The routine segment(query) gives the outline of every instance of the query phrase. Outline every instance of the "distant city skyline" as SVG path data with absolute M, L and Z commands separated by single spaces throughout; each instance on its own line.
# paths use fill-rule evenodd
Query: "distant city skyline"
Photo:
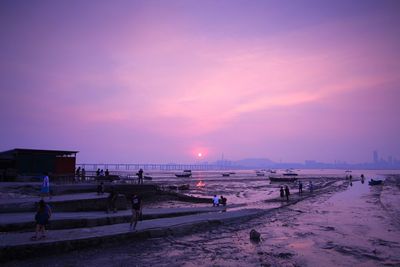
M 215 161 L 223 158 L 235 161 L 248 158 L 268 158 L 275 162 L 304 162 L 308 160 L 331 163 L 342 161 L 350 163 L 371 162 L 371 152 L 378 151 L 377 163 L 382 159 L 389 162 L 400 158 L 400 124 L 398 120 L 400 92 L 400 1 L 350 0 L 317 1 L 313 0 L 286 1 L 242 0 L 201 1 L 183 0 L 159 1 L 15 1 L 5 0 L 0 2 L 0 120 L 2 124 L 0 135 L 0 151 L 19 148 L 78 150 L 78 162 L 182 162 Z

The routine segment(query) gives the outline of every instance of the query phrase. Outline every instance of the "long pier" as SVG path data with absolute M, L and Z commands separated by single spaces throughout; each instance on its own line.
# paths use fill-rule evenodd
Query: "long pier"
M 184 170 L 188 169 L 193 170 L 220 170 L 231 169 L 232 166 L 219 165 L 211 164 L 156 164 L 146 163 L 142 164 L 136 163 L 132 164 L 110 163 L 82 163 L 80 164 L 76 164 L 77 167 L 85 168 L 86 171 L 95 171 L 98 169 L 109 169 L 109 171 L 131 171 L 138 170 L 141 168 L 144 170 L 163 170 L 167 171 Z

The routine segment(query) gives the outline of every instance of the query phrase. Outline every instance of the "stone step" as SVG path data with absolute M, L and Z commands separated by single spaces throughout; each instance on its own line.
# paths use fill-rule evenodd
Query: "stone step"
M 107 198 L 108 194 L 98 195 L 95 193 L 81 193 L 79 194 L 75 194 L 55 196 L 50 199 L 46 197 L 44 201 L 50 205 L 53 212 L 64 212 L 87 211 L 106 211 L 108 203 Z M 0 204 L 0 213 L 36 212 L 37 208 L 37 205 L 40 198 L 36 197 L 34 198 L 29 198 L 15 199 L 3 200 Z M 119 194 L 116 203 L 116 208 L 119 210 L 127 210 L 127 201 L 125 195 Z
M 130 221 L 132 214 L 131 210 L 123 210 L 116 213 L 108 213 L 98 211 L 86 212 L 59 212 L 53 213 L 49 224 L 45 229 L 53 230 L 79 228 L 125 223 Z M 35 228 L 34 213 L 2 213 L 0 219 L 0 232 L 4 232 L 19 231 L 19 232 L 28 231 L 32 232 Z M 143 215 L 142 219 L 145 220 L 160 218 L 181 216 L 199 213 L 223 211 L 226 208 L 220 207 L 193 207 L 191 208 L 170 208 L 166 209 L 162 208 L 153 208 L 151 209 L 145 208 L 141 211 Z
M 266 212 L 257 208 L 224 212 L 215 212 L 190 215 L 178 217 L 157 219 L 141 221 L 138 223 L 136 231 L 130 231 L 128 223 L 110 225 L 87 228 L 81 228 L 65 230 L 55 230 L 47 232 L 47 238 L 36 241 L 29 240 L 33 233 L 0 233 L 0 260 L 4 262 L 10 260 L 25 257 L 48 255 L 54 253 L 66 252 L 72 250 L 109 243 L 118 242 L 129 239 L 130 242 L 139 240 L 145 238 L 151 238 L 172 235 L 181 235 L 190 233 L 201 230 L 208 229 L 214 225 L 227 224 L 250 219 Z

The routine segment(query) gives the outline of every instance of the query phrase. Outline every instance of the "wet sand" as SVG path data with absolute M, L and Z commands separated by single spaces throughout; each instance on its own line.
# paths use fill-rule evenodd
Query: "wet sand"
M 400 214 L 398 208 L 400 201 L 400 176 L 389 179 L 385 185 L 370 187 L 367 182 L 363 184 L 358 180 L 351 187 L 348 181 L 338 181 L 325 190 L 294 204 L 267 211 L 261 216 L 245 223 L 212 227 L 209 231 L 195 232 L 190 235 L 176 237 L 172 236 L 116 245 L 93 248 L 40 258 L 9 262 L 4 266 L 165 266 L 400 266 Z M 250 229 L 255 229 L 261 233 L 262 241 L 255 243 L 249 240 Z M 252 205 L 264 205 L 256 201 Z M 269 205 L 265 203 L 266 211 Z

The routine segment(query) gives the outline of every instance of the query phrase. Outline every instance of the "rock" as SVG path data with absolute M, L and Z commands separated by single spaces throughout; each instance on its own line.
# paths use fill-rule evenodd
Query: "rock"
M 250 231 L 250 239 L 254 241 L 260 241 L 260 235 L 261 237 L 260 233 L 253 229 Z

